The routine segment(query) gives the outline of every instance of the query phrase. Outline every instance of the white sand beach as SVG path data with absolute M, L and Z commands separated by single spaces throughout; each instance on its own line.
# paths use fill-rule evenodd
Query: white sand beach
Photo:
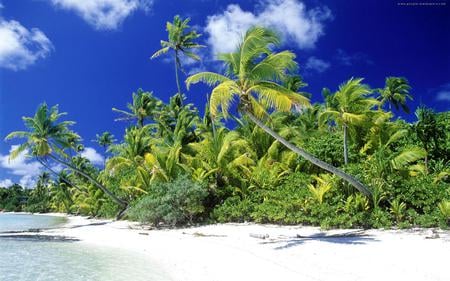
M 124 221 L 97 220 L 74 216 L 70 216 L 68 224 L 61 228 L 47 231 L 40 234 L 49 235 L 62 235 L 79 239 L 79 243 L 89 243 L 97 246 L 122 248 L 147 254 L 151 262 L 158 266 L 175 281 L 268 280 L 341 280 L 346 281 L 377 280 L 449 280 L 448 259 L 450 255 L 450 232 L 441 230 L 372 230 L 357 233 L 348 237 L 322 237 L 336 234 L 349 233 L 354 234 L 356 230 L 343 230 L 323 231 L 314 227 L 243 224 L 222 224 L 180 229 L 162 230 L 145 230 L 136 223 Z

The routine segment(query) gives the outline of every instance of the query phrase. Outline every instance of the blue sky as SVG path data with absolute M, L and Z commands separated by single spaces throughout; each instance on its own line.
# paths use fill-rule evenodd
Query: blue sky
M 203 34 L 200 41 L 208 47 L 200 53 L 204 61 L 197 65 L 185 59 L 185 71 L 214 70 L 220 68 L 214 60 L 214 53 L 231 50 L 242 32 L 251 25 L 270 25 L 279 31 L 284 41 L 283 48 L 295 51 L 305 81 L 310 85 L 304 90 L 312 93 L 313 101 L 321 101 L 320 91 L 324 86 L 335 90 L 339 84 L 353 76 L 362 77 L 372 88 L 383 87 L 385 76 L 405 76 L 411 83 L 414 101 L 409 104 L 413 110 L 421 103 L 440 111 L 450 110 L 450 4 L 447 0 L 433 1 L 434 5 L 402 5 L 415 1 L 367 0 L 326 1 L 312 0 L 256 0 L 252 1 L 186 0 L 163 1 L 154 0 L 0 0 L 0 139 L 12 131 L 23 129 L 21 117 L 32 115 L 39 104 L 45 101 L 50 105 L 59 104 L 61 111 L 69 112 L 68 119 L 78 122 L 74 128 L 83 138 L 86 148 L 85 155 L 98 163 L 102 162 L 101 149 L 92 142 L 96 134 L 109 129 L 120 140 L 127 124 L 114 122 L 115 114 L 111 111 L 111 107 L 124 108 L 137 88 L 151 91 L 166 102 L 176 91 L 173 66 L 169 59 L 149 60 L 150 55 L 159 48 L 159 40 L 166 39 L 165 23 L 176 14 L 192 18 L 191 24 Z M 34 162 L 24 157 L 8 163 L 7 154 L 14 142 L 0 142 L 0 186 L 15 182 L 31 185 L 41 168 Z M 195 86 L 187 93 L 189 102 L 193 102 L 202 112 L 208 87 Z M 414 120 L 413 115 L 402 116 L 409 120 Z

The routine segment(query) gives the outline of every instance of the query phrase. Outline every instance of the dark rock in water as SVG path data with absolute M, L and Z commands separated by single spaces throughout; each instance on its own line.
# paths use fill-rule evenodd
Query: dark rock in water
M 0 234 L 0 239 L 17 240 L 35 241 L 38 242 L 76 242 L 81 240 L 75 238 L 64 236 L 51 235 L 29 234 Z

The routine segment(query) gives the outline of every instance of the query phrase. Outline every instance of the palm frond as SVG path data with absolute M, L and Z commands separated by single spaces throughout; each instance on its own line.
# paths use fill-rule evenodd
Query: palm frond
M 163 48 L 162 48 L 154 53 L 151 57 L 151 59 L 157 58 L 158 57 L 162 55 L 167 53 L 170 49 L 170 47 L 168 46 Z
M 202 72 L 195 74 L 188 77 L 185 82 L 188 89 L 189 89 L 191 84 L 195 84 L 199 82 L 202 82 L 210 86 L 214 86 L 219 83 L 226 82 L 224 81 L 229 81 L 231 80 L 227 77 L 213 72 Z
M 214 88 L 211 94 L 210 103 L 210 111 L 212 116 L 217 116 L 219 110 L 219 106 L 225 118 L 229 117 L 228 116 L 228 110 L 233 99 L 235 95 L 239 93 L 239 89 L 236 86 L 235 81 L 230 80 L 223 82 Z
M 398 155 L 393 159 L 391 161 L 392 167 L 395 169 L 401 169 L 405 167 L 405 166 L 409 164 L 417 161 L 426 157 L 426 152 L 423 148 L 417 147 L 411 147 L 413 148 L 406 149 Z

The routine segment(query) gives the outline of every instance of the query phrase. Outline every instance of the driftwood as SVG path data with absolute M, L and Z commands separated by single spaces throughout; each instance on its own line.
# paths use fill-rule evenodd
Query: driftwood
M 269 238 L 269 234 L 254 234 L 253 233 L 249 234 L 250 237 L 260 239 L 265 239 Z
M 182 234 L 195 236 L 198 237 L 228 237 L 225 235 L 209 234 L 205 234 L 200 232 L 196 232 L 192 233 L 182 232 Z

